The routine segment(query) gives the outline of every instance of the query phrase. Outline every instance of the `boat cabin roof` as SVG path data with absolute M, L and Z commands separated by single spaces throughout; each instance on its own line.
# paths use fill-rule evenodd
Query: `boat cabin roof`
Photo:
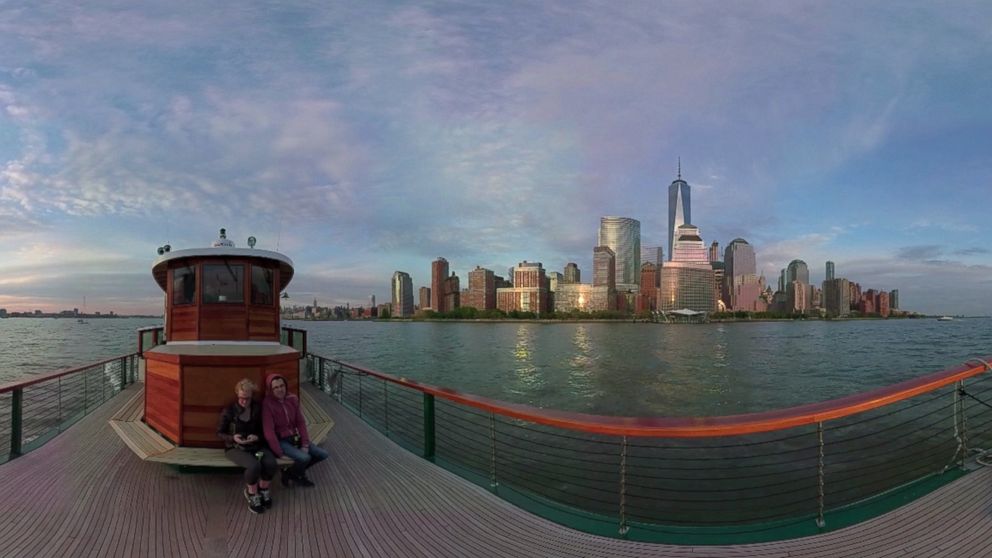
M 154 278 L 164 292 L 167 288 L 167 272 L 169 268 L 169 262 L 186 258 L 210 259 L 215 258 L 235 258 L 267 260 L 278 264 L 280 272 L 280 290 L 284 289 L 290 282 L 294 273 L 294 264 L 290 258 L 278 252 L 249 248 L 240 248 L 221 246 L 215 247 L 190 249 L 167 252 L 154 261 L 152 271 Z

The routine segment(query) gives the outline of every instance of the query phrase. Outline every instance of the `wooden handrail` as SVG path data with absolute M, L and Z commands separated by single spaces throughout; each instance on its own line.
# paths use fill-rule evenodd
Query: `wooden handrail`
M 130 354 L 120 355 L 97 362 L 75 367 L 63 369 L 22 380 L 0 384 L 0 394 L 11 392 L 18 389 L 45 382 L 46 381 L 73 374 L 78 373 L 91 368 L 137 355 L 139 353 L 135 352 Z
M 575 431 L 619 436 L 673 438 L 702 438 L 740 435 L 781 430 L 838 419 L 902 401 L 990 371 L 985 362 L 992 361 L 992 357 L 971 361 L 953 368 L 866 392 L 826 401 L 777 410 L 745 414 L 710 417 L 617 417 L 541 409 L 528 405 L 506 402 L 439 387 L 377 371 L 310 353 L 314 356 L 380 379 L 441 398 L 504 416 Z

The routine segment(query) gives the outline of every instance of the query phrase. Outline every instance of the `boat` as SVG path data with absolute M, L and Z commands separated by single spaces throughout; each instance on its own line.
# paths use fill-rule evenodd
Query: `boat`
M 937 318 L 937 321 L 952 321 L 955 319 L 951 316 L 946 316 L 946 315 Z
M 504 402 L 423 383 L 322 355 L 308 344 L 307 332 L 280 324 L 278 294 L 292 278 L 292 261 L 281 254 L 225 245 L 163 253 L 153 265 L 153 278 L 166 293 L 166 325 L 140 329 L 136 352 L 0 386 L 3 401 L 0 434 L 11 442 L 0 475 L 5 555 L 20 556 L 408 556 L 687 556 L 751 556 L 982 555 L 991 529 L 992 469 L 981 466 L 972 447 L 990 443 L 992 357 L 977 359 L 905 382 L 835 400 L 761 413 L 722 417 L 613 417 L 563 412 Z M 267 366 L 293 373 L 309 422 L 323 422 L 330 459 L 310 472 L 317 488 L 274 489 L 275 506 L 260 517 L 251 515 L 241 499 L 239 474 L 217 474 L 220 451 L 213 440 L 218 401 L 233 379 Z M 256 299 L 246 280 L 255 265 L 274 272 Z M 264 301 L 262 314 L 254 313 L 251 300 Z M 227 286 L 207 293 L 212 280 Z

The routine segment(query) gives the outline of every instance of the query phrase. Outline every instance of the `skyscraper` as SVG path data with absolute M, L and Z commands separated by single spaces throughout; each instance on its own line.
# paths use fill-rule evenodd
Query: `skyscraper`
M 745 240 L 741 238 L 736 238 L 725 248 L 724 259 L 726 265 L 725 290 L 727 297 L 725 301 L 731 309 L 753 311 L 757 309 L 757 301 L 761 290 L 756 272 L 756 257 L 752 246 Z
M 809 273 L 807 264 L 801 260 L 797 259 L 789 262 L 786 272 L 786 285 L 794 281 L 799 281 L 809 286 Z
M 414 309 L 412 282 L 411 276 L 403 271 L 397 271 L 393 273 L 392 282 L 392 312 L 394 317 L 408 317 L 413 315 Z
M 449 266 L 447 260 L 442 257 L 438 257 L 432 264 L 431 285 L 431 308 L 436 312 L 443 312 L 447 311 L 445 304 L 445 297 L 446 293 L 445 286 L 449 273 Z
M 639 282 L 641 245 L 640 244 L 640 221 L 631 218 L 606 216 L 601 218 L 598 240 L 598 246 L 605 246 L 610 248 L 615 256 L 615 275 L 617 288 L 628 290 L 636 288 Z
M 692 222 L 691 218 L 690 187 L 687 182 L 681 179 L 680 161 L 679 160 L 678 178 L 669 185 L 668 206 L 668 255 L 670 262 L 673 257 L 673 247 L 678 235 L 678 228 L 682 225 Z
M 827 261 L 825 267 L 825 281 L 829 281 L 835 279 L 835 266 L 833 261 Z
M 430 308 L 431 302 L 431 288 L 425 286 L 421 286 L 419 290 L 419 301 L 420 309 L 423 310 Z
M 507 312 L 517 311 L 534 312 L 538 317 L 551 310 L 547 286 L 547 278 L 541 262 L 524 262 L 513 268 L 514 286 L 509 288 L 498 288 L 496 292 L 496 304 L 498 309 Z

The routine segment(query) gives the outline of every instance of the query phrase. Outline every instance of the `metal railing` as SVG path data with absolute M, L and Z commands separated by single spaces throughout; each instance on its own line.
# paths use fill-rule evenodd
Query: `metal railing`
M 139 357 L 143 356 L 145 350 L 151 349 L 158 345 L 166 343 L 166 339 L 164 326 L 150 326 L 137 329 L 137 353 Z
M 726 544 L 783 539 L 837 529 L 883 512 L 965 474 L 975 448 L 992 446 L 992 384 L 985 361 L 978 360 L 921 378 L 845 398 L 776 411 L 724 417 L 674 418 L 597 416 L 548 410 L 498 401 L 420 383 L 310 353 L 305 364 L 309 379 L 395 442 L 529 510 L 572 527 L 607 536 L 683 544 Z
M 280 343 L 293 348 L 300 352 L 300 358 L 303 359 L 307 353 L 307 334 L 306 330 L 282 326 L 280 336 Z
M 138 353 L 132 353 L 77 367 L 31 377 L 18 381 L 0 385 L 0 463 L 16 458 L 40 446 L 70 426 L 84 416 L 137 380 Z

